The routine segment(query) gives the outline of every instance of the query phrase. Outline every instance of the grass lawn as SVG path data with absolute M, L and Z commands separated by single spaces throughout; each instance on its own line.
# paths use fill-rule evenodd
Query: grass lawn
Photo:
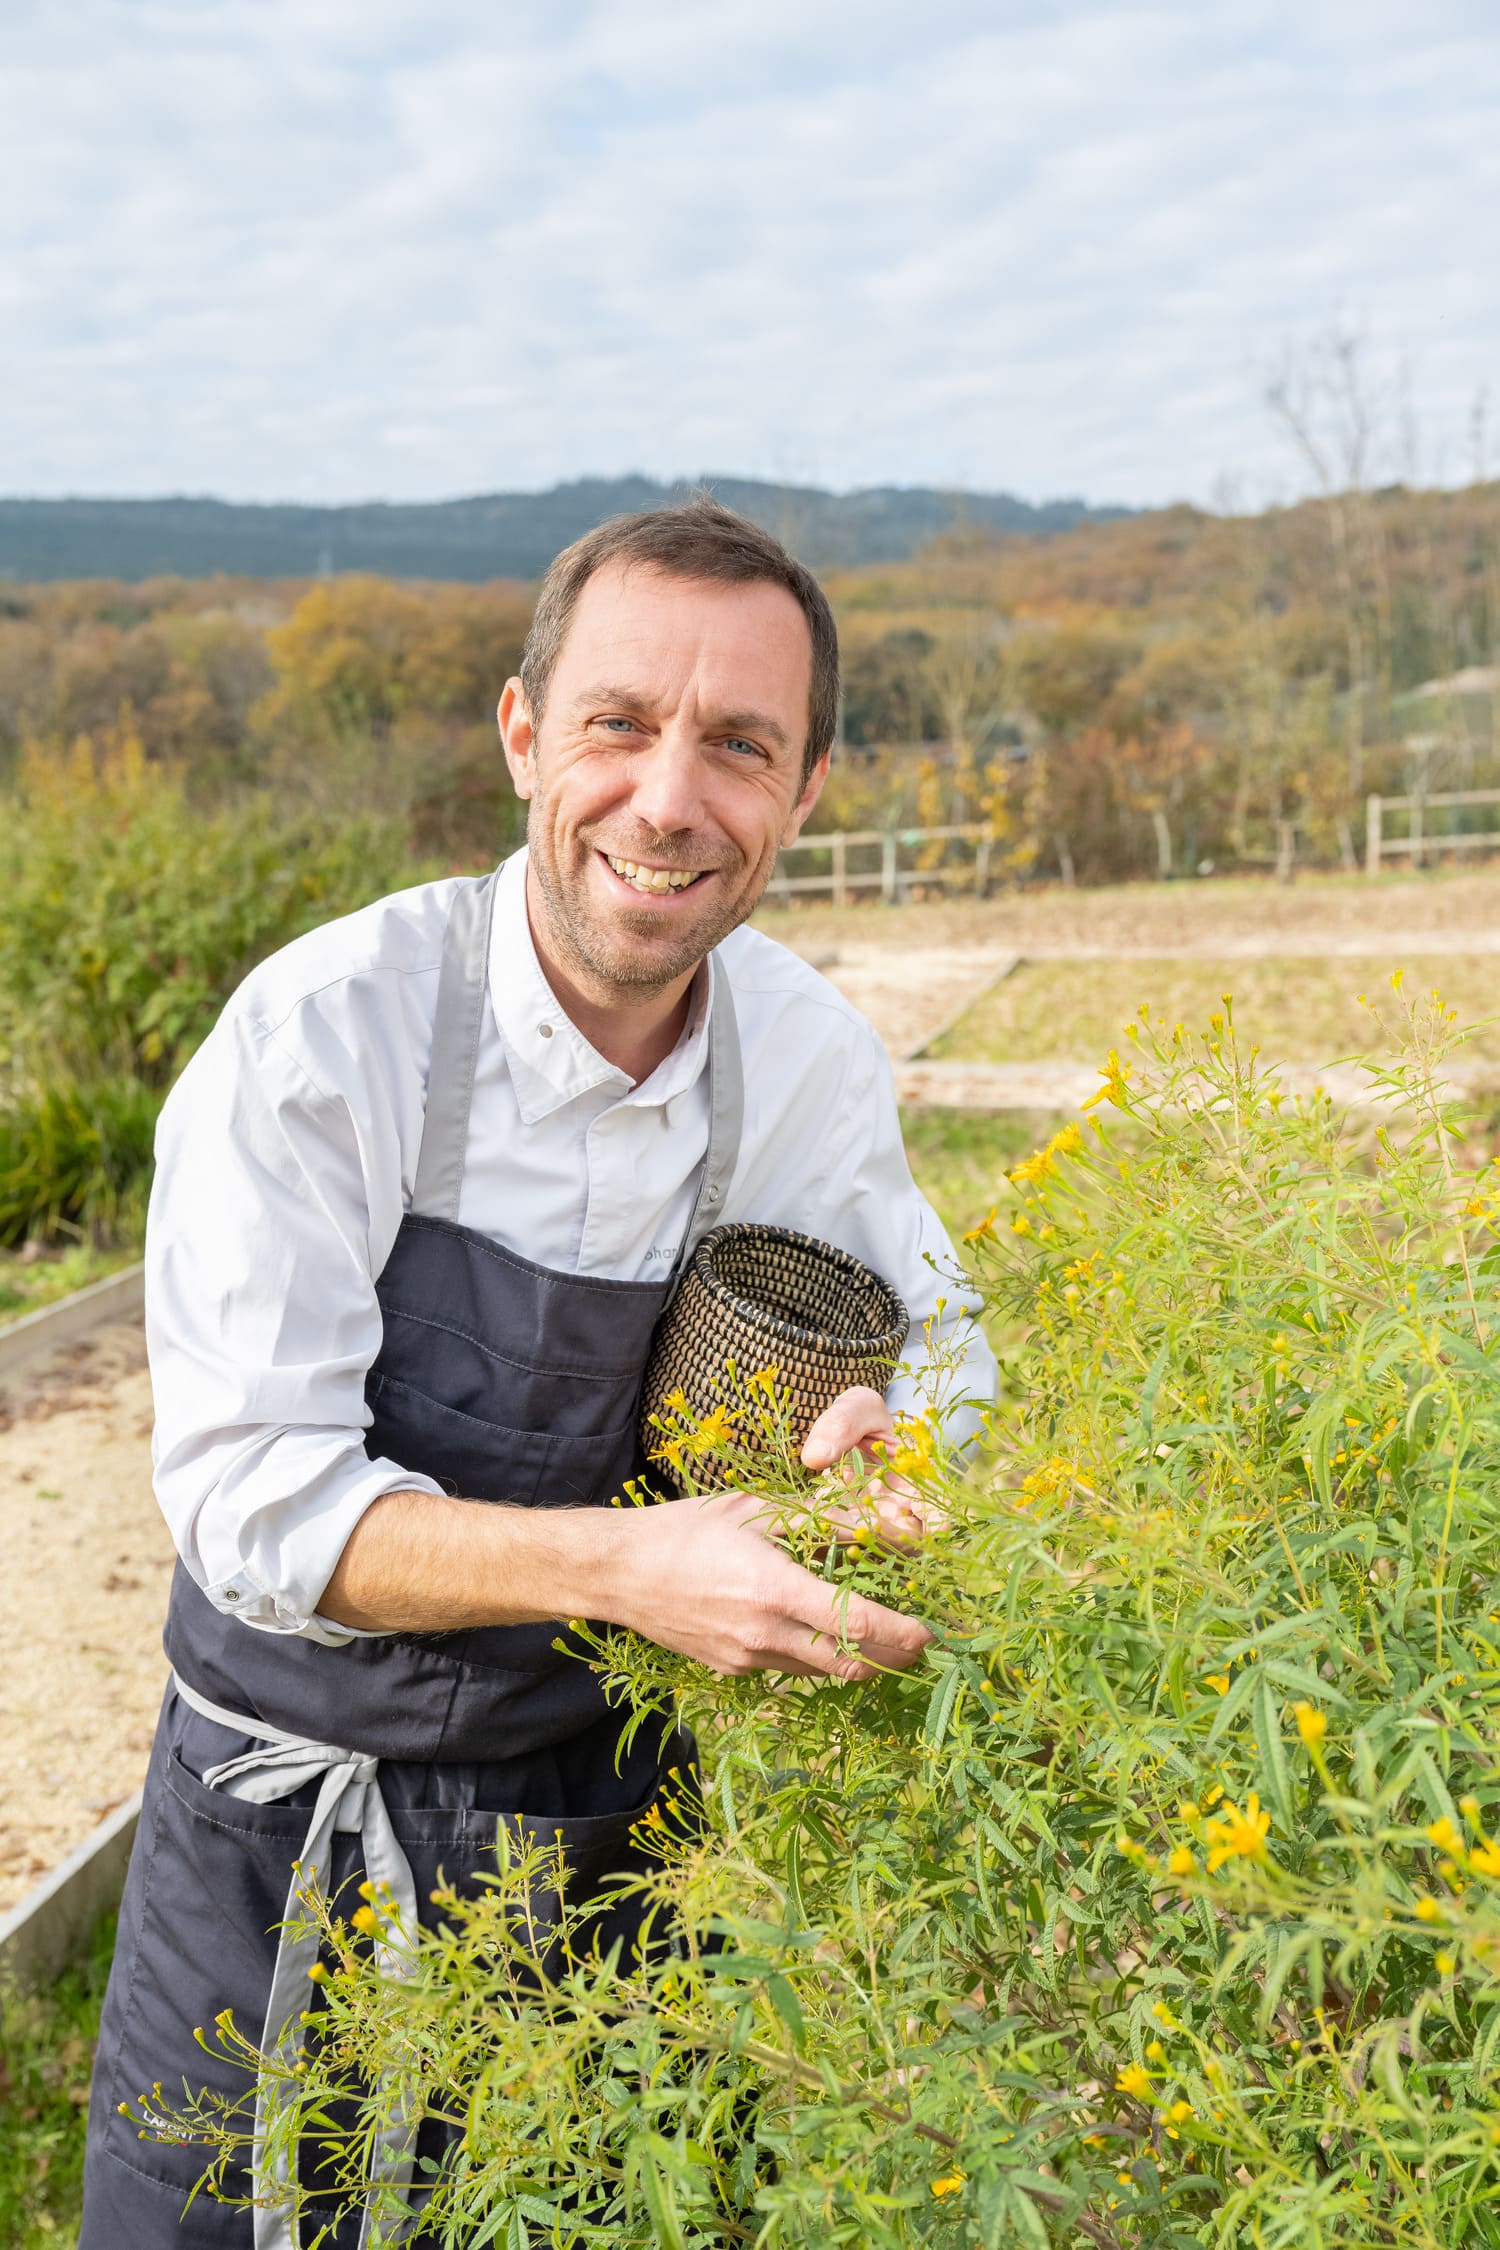
M 83 2150 L 90 2067 L 114 1936 L 112 1914 L 97 1929 L 88 1958 L 46 1995 L 8 1993 L 0 1998 L 0 2243 L 8 2250 L 63 2250 L 74 2243 L 81 2206 Z
M 901 1118 L 907 1151 L 915 1181 L 933 1205 L 955 1244 L 967 1228 L 981 1220 L 997 1199 L 1000 1175 L 1056 1129 L 1057 1118 L 1013 1111 L 996 1115 L 933 1108 L 906 1110 Z
M 975 1061 L 1094 1060 L 1120 1044 L 1122 1027 L 1144 1001 L 1155 1018 L 1202 1030 L 1227 993 L 1233 995 L 1236 1026 L 1243 1040 L 1260 1042 L 1268 1058 L 1322 1064 L 1387 1045 L 1367 1008 L 1358 1005 L 1361 992 L 1377 1003 L 1391 1003 L 1389 955 L 1321 961 L 1308 958 L 1024 961 L 961 1018 L 929 1051 L 934 1057 Z M 1422 994 L 1436 987 L 1467 1025 L 1500 1015 L 1500 955 L 1410 955 L 1400 961 L 1408 993 Z M 1491 1021 L 1466 1050 L 1477 1057 L 1500 1058 L 1500 1024 Z

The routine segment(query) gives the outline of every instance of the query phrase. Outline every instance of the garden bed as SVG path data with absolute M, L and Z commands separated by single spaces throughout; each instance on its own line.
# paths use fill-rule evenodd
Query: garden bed
M 1436 986 L 1465 1023 L 1480 1024 L 1500 1010 L 1500 959 L 1481 953 L 1408 955 L 1386 950 L 1328 961 L 1273 954 L 1256 959 L 1203 956 L 1088 960 L 1029 959 L 986 992 L 928 1051 L 932 1059 L 994 1062 L 1097 1057 L 1120 1044 L 1123 1027 L 1146 1002 L 1154 1019 L 1200 1025 L 1221 1008 L 1223 994 L 1233 994 L 1236 1019 L 1278 1059 L 1324 1064 L 1370 1048 L 1373 1022 L 1358 995 L 1389 996 L 1387 977 L 1399 963 L 1408 989 L 1420 993 Z M 1461 1051 L 1465 1058 L 1500 1060 L 1500 1023 L 1481 1027 Z

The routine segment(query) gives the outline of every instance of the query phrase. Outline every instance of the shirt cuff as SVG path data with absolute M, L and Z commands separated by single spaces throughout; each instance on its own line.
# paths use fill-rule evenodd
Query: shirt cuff
M 283 1523 L 276 1556 L 250 1556 L 226 1576 L 205 1583 L 204 1591 L 219 1611 L 254 1629 L 336 1647 L 355 1639 L 387 1637 L 381 1633 L 345 1625 L 323 1616 L 289 1590 L 290 1582 L 322 1592 L 356 1524 L 375 1501 L 391 1491 L 422 1491 L 443 1497 L 443 1486 L 387 1460 L 367 1463 L 369 1478 L 339 1492 L 337 1510 L 324 1506 L 300 1522 Z

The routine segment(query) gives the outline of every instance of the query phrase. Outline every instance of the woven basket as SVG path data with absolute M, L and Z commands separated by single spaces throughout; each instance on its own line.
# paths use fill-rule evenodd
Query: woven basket
M 735 1222 L 718 1228 L 701 1241 L 654 1339 L 644 1382 L 640 1428 L 647 1459 L 659 1452 L 664 1434 L 651 1424 L 653 1414 L 676 1427 L 667 1399 L 680 1391 L 695 1419 L 736 1398 L 725 1365 L 735 1363 L 741 1382 L 770 1365 L 776 1369 L 778 1393 L 790 1396 L 792 1432 L 798 1450 L 817 1417 L 842 1391 L 862 1383 L 883 1394 L 895 1370 L 910 1327 L 907 1309 L 889 1285 L 862 1263 L 832 1246 L 789 1229 Z M 699 1486 L 729 1483 L 726 1467 L 700 1455 L 692 1465 Z M 666 1461 L 651 1461 L 650 1483 L 678 1490 Z

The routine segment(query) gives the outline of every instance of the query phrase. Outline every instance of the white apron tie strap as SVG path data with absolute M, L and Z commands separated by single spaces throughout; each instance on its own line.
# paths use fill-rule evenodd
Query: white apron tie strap
M 267 1744 L 206 1769 L 203 1785 L 255 1804 L 275 1804 L 322 1777 L 319 1792 L 289 1887 L 260 2047 L 263 2056 L 291 2068 L 302 2044 L 301 2017 L 312 1994 L 308 1974 L 319 1954 L 319 1933 L 311 1925 L 298 1933 L 290 1925 L 307 1921 L 302 1894 L 312 1888 L 330 1894 L 334 1833 L 359 1833 L 366 1878 L 388 1894 L 408 1943 L 414 1938 L 419 1917 L 412 1869 L 395 1834 L 378 1780 L 378 1759 L 309 1740 L 211 1702 L 173 1673 L 173 1686 L 184 1702 L 207 1720 Z M 268 2164 L 266 2150 L 278 2109 L 277 2089 L 266 2072 L 258 2077 L 251 2166 L 257 2201 L 254 2212 L 254 2250 L 300 2250 L 300 2238 L 285 2151 Z M 395 2114 L 376 2148 L 368 2187 L 386 2191 L 367 2202 L 360 2235 L 361 2250 L 402 2241 L 412 2228 L 409 2201 L 418 2120 Z M 383 1975 L 401 1976 L 409 1964 L 404 1950 L 381 1939 L 376 1942 L 376 1964 Z

